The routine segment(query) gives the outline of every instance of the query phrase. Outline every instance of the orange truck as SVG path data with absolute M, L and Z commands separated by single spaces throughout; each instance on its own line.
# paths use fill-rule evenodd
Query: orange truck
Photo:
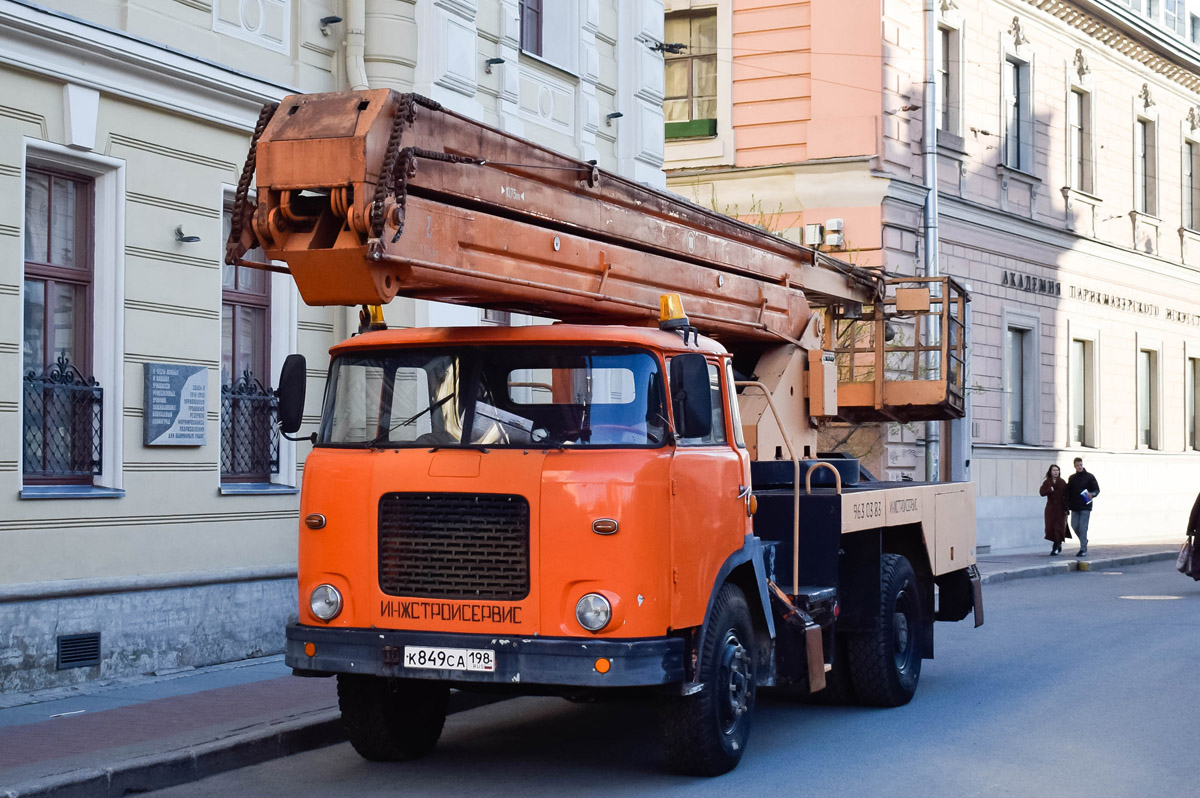
M 362 332 L 333 347 L 319 426 L 304 470 L 299 529 L 299 621 L 286 628 L 286 662 L 301 676 L 336 676 L 345 731 L 358 753 L 371 760 L 405 760 L 432 750 L 442 730 L 450 689 L 590 698 L 634 693 L 661 705 L 667 763 L 684 774 L 717 775 L 735 767 L 746 748 L 759 687 L 773 687 L 828 701 L 887 707 L 908 703 L 916 689 L 923 659 L 932 658 L 934 621 L 983 620 L 974 538 L 974 495 L 968 483 L 877 482 L 854 459 L 818 453 L 818 432 L 825 423 L 947 419 L 963 415 L 964 292 L 951 278 L 891 280 L 452 113 L 417 95 L 373 91 L 291 96 L 262 112 L 239 188 L 226 261 L 288 272 L 308 304 L 361 306 Z M 559 323 L 513 328 L 387 329 L 379 307 L 398 295 L 540 315 Z M 292 355 L 278 381 L 280 426 L 287 434 L 300 429 L 305 385 L 303 358 Z M 260 246 L 272 264 L 243 260 Z

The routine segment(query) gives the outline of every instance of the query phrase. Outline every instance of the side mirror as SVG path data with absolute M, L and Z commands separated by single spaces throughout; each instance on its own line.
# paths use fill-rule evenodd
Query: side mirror
M 299 354 L 292 354 L 287 356 L 281 370 L 277 388 L 275 392 L 278 402 L 278 414 L 280 430 L 286 434 L 294 434 L 301 427 L 306 388 L 306 362 L 304 356 Z
M 709 372 L 706 357 L 697 353 L 675 355 L 670 364 L 670 387 L 677 434 L 684 438 L 694 438 L 710 435 L 712 427 L 712 404 L 710 394 Z

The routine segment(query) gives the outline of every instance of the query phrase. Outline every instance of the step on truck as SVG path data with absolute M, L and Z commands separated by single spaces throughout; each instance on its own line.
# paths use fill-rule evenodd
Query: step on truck
M 441 735 L 450 689 L 590 699 L 631 694 L 660 705 L 667 764 L 679 772 L 713 776 L 734 768 L 746 749 L 759 688 L 777 688 L 822 701 L 894 708 L 911 700 L 925 660 L 934 655 L 934 621 L 983 620 L 970 483 L 877 482 L 853 459 L 818 451 L 823 425 L 958 418 L 963 415 L 964 289 L 951 278 L 887 278 L 450 112 L 418 95 L 372 91 L 292 96 L 262 111 L 236 197 L 227 263 L 287 272 L 308 304 L 360 307 L 360 333 L 333 347 L 313 446 L 305 461 L 299 523 L 299 620 L 286 628 L 286 661 L 300 677 L 336 676 L 345 731 L 354 748 L 368 760 L 408 760 L 432 750 Z M 535 326 L 397 329 L 384 325 L 381 307 L 398 294 L 555 319 Z M 302 426 L 307 367 L 293 354 L 278 379 L 280 427 L 290 435 Z

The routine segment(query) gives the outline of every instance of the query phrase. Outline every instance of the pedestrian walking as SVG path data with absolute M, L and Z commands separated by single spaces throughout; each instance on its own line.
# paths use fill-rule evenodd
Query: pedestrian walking
M 1060 468 L 1056 465 L 1050 465 L 1039 491 L 1040 495 L 1047 498 L 1044 514 L 1045 539 L 1052 542 L 1051 556 L 1058 555 L 1062 550 L 1062 544 L 1065 538 L 1070 536 L 1067 526 L 1068 504 L 1068 483 L 1060 477 Z
M 1084 468 L 1082 458 L 1076 457 L 1073 462 L 1075 473 L 1071 475 L 1067 482 L 1067 502 L 1070 513 L 1070 526 L 1079 540 L 1080 548 L 1076 555 L 1078 557 L 1087 555 L 1087 533 L 1094 499 L 1100 491 L 1096 478 Z

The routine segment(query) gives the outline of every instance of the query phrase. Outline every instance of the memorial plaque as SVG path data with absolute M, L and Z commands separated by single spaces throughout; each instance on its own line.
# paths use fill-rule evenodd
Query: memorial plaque
M 144 446 L 204 446 L 206 442 L 208 368 L 201 366 L 147 363 L 144 367 Z

